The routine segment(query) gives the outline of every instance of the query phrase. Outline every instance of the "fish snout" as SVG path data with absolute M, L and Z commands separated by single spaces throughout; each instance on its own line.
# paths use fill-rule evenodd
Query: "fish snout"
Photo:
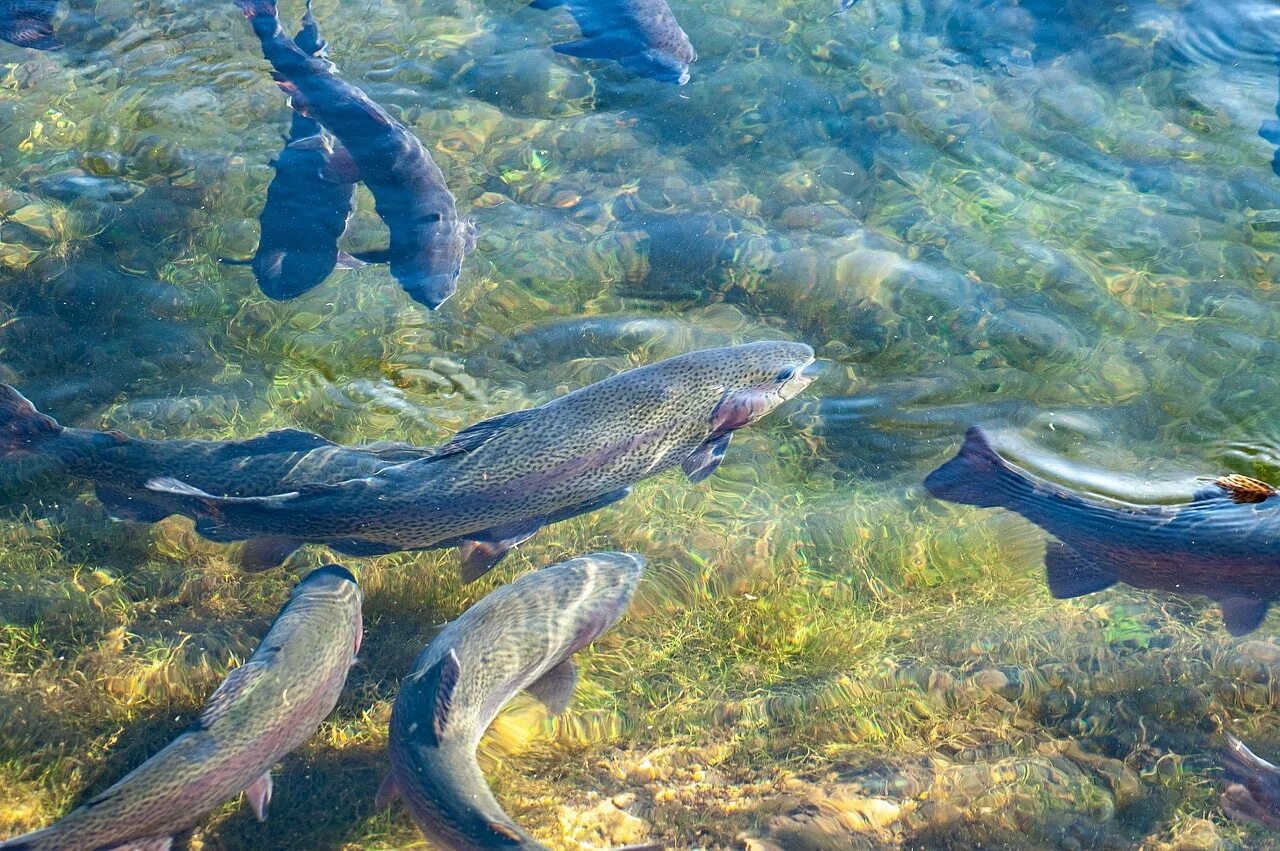
M 436 310 L 457 291 L 457 276 L 453 274 L 437 274 L 423 277 L 415 281 L 402 281 L 402 285 L 412 298 L 432 310 Z

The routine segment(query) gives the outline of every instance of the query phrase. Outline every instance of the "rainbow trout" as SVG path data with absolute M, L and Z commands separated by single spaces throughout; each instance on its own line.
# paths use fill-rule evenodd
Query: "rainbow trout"
M 217 688 L 190 729 L 117 783 L 47 828 L 0 843 L 2 851 L 168 851 L 174 835 L 190 828 L 224 802 L 244 790 L 257 817 L 264 820 L 272 789 L 270 768 L 309 738 L 334 708 L 359 648 L 362 633 L 361 592 L 348 570 L 332 564 L 314 571 L 296 586 L 255 653 Z
M 1058 539 L 1046 547 L 1045 564 L 1048 587 L 1056 598 L 1071 598 L 1102 590 L 1120 581 L 1136 587 L 1204 595 L 1221 602 L 1226 629 L 1236 637 L 1254 630 L 1263 620 L 1272 601 L 1280 598 L 1280 500 L 1270 485 L 1238 475 L 1221 477 L 1198 491 L 1188 503 L 1164 505 L 1143 505 L 1083 495 L 1053 484 L 1007 461 L 997 453 L 983 429 L 971 428 L 957 456 L 930 474 L 923 483 L 930 494 L 943 500 L 983 507 L 1002 507 L 1018 513 Z
M 529 573 L 489 594 L 444 628 L 415 661 L 412 671 L 402 682 L 390 719 L 389 752 L 391 767 L 378 793 L 379 808 L 399 797 L 429 841 L 448 849 L 546 849 L 508 817 L 492 794 L 475 756 L 478 743 L 503 706 L 522 690 L 542 701 L 553 714 L 565 710 L 572 697 L 578 677 L 572 655 L 611 628 L 626 611 L 642 574 L 644 561 L 638 556 L 617 552 L 592 554 Z
M 475 225 L 458 217 L 455 199 L 446 186 L 443 174 L 419 139 L 359 88 L 338 77 L 331 63 L 307 53 L 282 31 L 272 0 L 236 0 L 250 22 L 280 86 L 291 98 L 292 107 L 317 121 L 341 143 L 330 155 L 326 174 L 337 183 L 363 182 L 374 197 L 376 211 L 389 229 L 389 248 L 354 255 L 363 262 L 390 264 L 390 272 L 413 299 L 435 310 L 456 291 L 464 257 L 475 247 Z
M 54 34 L 53 20 L 58 6 L 57 0 L 0 0 L 0 38 L 17 46 L 42 50 L 53 50 L 62 47 L 62 43 Z
M 680 26 L 666 0 L 532 0 L 531 7 L 545 10 L 565 6 L 577 24 L 584 38 L 552 47 L 557 53 L 580 58 L 613 60 L 635 74 L 679 85 L 689 82 L 689 65 L 696 60 L 697 55 L 686 33 Z
M 1223 753 L 1222 762 L 1228 784 L 1220 797 L 1220 804 L 1225 812 L 1238 821 L 1258 823 L 1274 830 L 1280 830 L 1280 768 L 1259 757 L 1234 736 L 1226 735 L 1228 749 Z
M 186 511 L 186 501 L 144 486 L 154 476 L 175 476 L 215 492 L 246 496 L 268 494 L 307 483 L 342 481 L 431 454 L 402 444 L 377 444 L 356 448 L 341 447 L 319 436 L 295 429 L 278 430 L 244 441 L 162 440 L 133 439 L 117 431 L 98 431 L 64 427 L 37 409 L 13 387 L 0 384 L 0 460 L 17 475 L 51 468 L 93 482 L 96 495 L 114 520 L 153 522 Z M 298 546 L 295 542 L 270 537 L 248 541 L 239 558 L 245 569 L 258 570 L 277 565 Z
M 325 544 L 340 552 L 360 556 L 427 548 L 461 546 L 463 579 L 470 582 L 487 572 L 510 550 L 547 525 L 599 509 L 624 498 L 637 482 L 679 466 L 696 483 L 710 475 L 721 462 L 734 431 L 756 421 L 803 390 L 812 380 L 813 351 L 807 344 L 764 342 L 694 352 L 628 371 L 542 405 L 483 421 L 460 432 L 430 457 L 336 484 L 307 486 L 270 496 L 220 497 L 178 478 L 154 479 L 147 486 L 167 498 L 188 499 L 187 510 L 198 514 L 197 530 L 213 540 L 227 541 L 268 536 Z

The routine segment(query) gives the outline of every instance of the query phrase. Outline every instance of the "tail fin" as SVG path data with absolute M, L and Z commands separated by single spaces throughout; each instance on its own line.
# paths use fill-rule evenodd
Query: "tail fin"
M 1015 475 L 1008 462 L 999 456 L 985 431 L 976 426 L 969 429 L 956 456 L 929 474 L 924 481 L 925 489 L 936 498 L 958 503 L 983 507 L 997 507 L 1005 504 L 998 489 L 992 487 L 993 479 Z
M 1242 741 L 1227 733 L 1226 738 L 1228 748 L 1223 752 L 1222 761 L 1225 775 L 1229 779 L 1242 784 L 1248 785 L 1250 779 L 1260 774 L 1280 774 L 1280 769 L 1253 753 Z
M 46 442 L 64 430 L 53 418 L 39 412 L 32 403 L 14 388 L 5 384 L 0 384 L 0 458 L 29 455 L 42 451 Z

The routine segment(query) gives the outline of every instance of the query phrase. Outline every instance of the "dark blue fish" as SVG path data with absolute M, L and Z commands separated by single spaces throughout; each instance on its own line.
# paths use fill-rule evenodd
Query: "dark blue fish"
M 57 0 L 0 0 L 0 38 L 18 46 L 42 50 L 53 50 L 63 46 L 61 41 L 54 35 L 53 18 L 57 10 Z
M 697 59 L 697 54 L 666 0 L 532 0 L 531 7 L 545 10 L 564 6 L 575 19 L 583 36 L 581 40 L 555 45 L 553 49 L 562 54 L 582 58 L 614 60 L 635 74 L 683 86 L 689 80 L 689 65 Z
M 956 456 L 926 477 L 924 485 L 934 497 L 968 505 L 1005 508 L 1021 515 L 1059 539 L 1046 547 L 1045 564 L 1049 589 L 1056 598 L 1071 598 L 1105 589 L 1119 581 L 1136 587 L 1204 595 L 1221 602 L 1226 627 L 1233 636 L 1248 633 L 1261 624 L 1271 602 L 1280 599 L 1280 499 L 1272 486 L 1236 474 L 1208 483 L 1183 504 L 1137 504 L 1079 494 L 1043 479 L 999 456 L 983 429 L 972 428 Z

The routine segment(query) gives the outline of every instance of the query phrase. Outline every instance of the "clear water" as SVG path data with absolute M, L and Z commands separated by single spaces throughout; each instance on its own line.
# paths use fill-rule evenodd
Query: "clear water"
M 278 770 L 272 816 L 264 825 L 232 803 L 201 825 L 192 842 L 206 848 L 395 848 L 422 842 L 402 809 L 374 809 L 395 685 L 435 627 L 519 572 L 597 548 L 640 550 L 653 567 L 629 618 L 582 656 L 585 679 L 568 714 L 553 720 L 521 698 L 482 747 L 487 771 L 507 811 L 555 848 L 605 847 L 649 838 L 673 848 L 1254 848 L 1280 845 L 1263 830 L 1233 823 L 1218 806 L 1220 730 L 1230 729 L 1267 757 L 1280 754 L 1275 618 L 1246 639 L 1231 639 L 1208 600 L 1119 587 L 1069 602 L 1051 600 L 1042 580 L 1042 532 L 1005 512 L 955 508 L 927 498 L 918 484 L 975 422 L 1003 428 L 1061 476 L 1096 485 L 1076 465 L 1114 471 L 1113 491 L 1151 494 L 1188 475 L 1234 472 L 1280 480 L 1280 181 L 1258 127 L 1277 116 L 1280 6 L 1264 1 L 863 0 L 838 17 L 827 0 L 678 0 L 672 6 L 701 56 L 684 88 L 635 79 L 614 65 L 555 57 L 549 45 L 577 36 L 567 14 L 524 9 L 521 0 L 317 0 L 317 13 L 339 69 L 421 135 L 480 234 L 455 297 L 434 315 L 413 304 L 382 267 L 336 272 L 323 286 L 289 303 L 266 300 L 246 269 L 217 262 L 253 254 L 264 192 L 290 116 L 244 20 L 230 2 L 69 1 L 59 54 L 0 45 L 0 374 L 63 422 L 156 437 L 239 438 L 289 424 L 346 443 L 398 438 L 431 445 L 468 423 L 678 352 L 732 341 L 784 337 L 810 342 L 830 367 L 806 394 L 737 438 L 721 471 L 697 487 L 673 476 L 645 483 L 626 503 L 543 532 L 479 586 L 458 586 L 452 552 L 347 560 L 367 590 L 367 647 L 331 722 Z M 109 784 L 178 733 L 226 671 L 250 652 L 300 570 L 326 555 L 314 547 L 289 571 L 247 576 L 176 517 L 152 527 L 112 525 L 84 483 L 57 479 L 5 490 L 0 538 L 0 836 L 36 828 Z M 373 248 L 385 237 L 363 189 L 347 246 Z

